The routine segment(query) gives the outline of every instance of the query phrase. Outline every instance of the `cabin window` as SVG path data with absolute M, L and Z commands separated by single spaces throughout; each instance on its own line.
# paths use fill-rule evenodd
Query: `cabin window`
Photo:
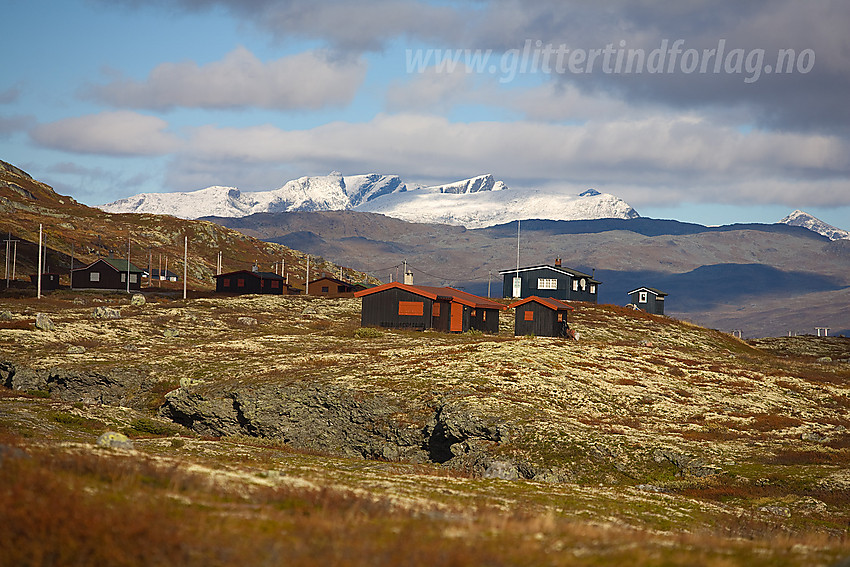
M 321 292 L 324 293 L 329 293 L 329 286 L 322 286 L 321 288 Z
M 529 310 L 528 310 L 524 312 L 524 320 L 527 321 L 533 321 L 534 319 L 534 312 Z
M 563 322 L 563 313 L 558 313 L 557 316 L 557 321 L 559 322 Z
M 131 273 L 130 276 L 130 283 L 136 283 L 138 282 L 138 278 L 137 274 L 133 273 Z
M 424 303 L 420 302 L 400 301 L 398 314 L 405 316 L 422 316 L 424 312 Z
M 240 278 L 238 279 L 237 280 L 237 287 L 244 287 L 245 285 L 245 279 L 241 278 Z
M 476 315 L 476 311 L 475 309 L 471 310 L 470 315 L 470 316 L 475 317 Z
M 337 288 L 337 293 L 345 293 L 350 290 L 348 290 L 345 288 L 348 286 L 342 285 L 338 285 Z
M 275 280 L 271 282 L 271 287 L 275 289 L 279 288 L 280 286 L 279 287 L 280 282 Z
M 591 294 L 595 294 L 596 292 L 596 286 L 595 284 L 591 284 L 590 287 L 590 292 Z
M 432 307 L 432 316 L 435 317 L 439 317 L 440 315 L 440 304 L 438 303 L 434 303 Z
M 120 281 L 123 283 L 127 282 L 126 281 L 127 274 L 122 272 L 120 276 Z
M 221 281 L 223 281 L 223 287 L 230 287 L 230 280 L 226 278 L 225 278 Z
M 647 292 L 643 291 L 639 293 L 638 303 L 647 303 L 648 299 L 648 295 Z
M 100 273 L 98 272 L 92 272 L 89 274 L 90 282 L 99 282 L 100 280 Z
M 539 290 L 557 290 L 557 279 L 553 278 L 538 278 L 537 286 Z
M 583 277 L 580 281 L 580 286 L 582 291 L 584 291 L 586 290 L 587 282 Z
M 578 291 L 578 284 L 579 286 L 578 280 L 573 280 L 572 283 L 572 290 L 574 291 Z
M 487 311 L 485 310 L 482 311 L 482 315 L 481 317 L 482 321 L 486 321 L 486 315 Z

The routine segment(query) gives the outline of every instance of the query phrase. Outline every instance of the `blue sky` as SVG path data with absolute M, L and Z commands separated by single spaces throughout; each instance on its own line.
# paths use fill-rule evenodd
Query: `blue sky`
M 548 187 L 579 192 L 590 187 L 622 197 L 643 215 L 709 224 L 775 221 L 795 209 L 803 209 L 838 227 L 850 229 L 850 114 L 845 98 L 850 89 L 850 5 L 840 1 L 665 2 L 459 1 L 384 0 L 307 2 L 267 0 L 7 0 L 4 4 L 4 45 L 0 83 L 0 157 L 86 204 L 100 204 L 142 192 L 187 191 L 220 184 L 248 190 L 274 189 L 302 175 L 393 173 L 412 183 L 443 183 L 490 172 L 514 188 Z M 448 52 L 458 61 L 437 59 Z M 784 73 L 776 72 L 781 52 Z

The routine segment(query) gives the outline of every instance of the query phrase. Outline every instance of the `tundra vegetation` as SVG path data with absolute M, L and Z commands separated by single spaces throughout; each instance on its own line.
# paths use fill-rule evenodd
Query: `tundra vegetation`
M 578 304 L 570 320 L 581 341 L 513 336 L 512 313 L 503 312 L 499 336 L 359 329 L 359 300 L 259 296 L 178 298 L 152 293 L 142 305 L 124 294 L 58 291 L 38 300 L 21 293 L 0 296 L 0 557 L 3 565 L 676 565 L 831 565 L 850 555 L 850 342 L 841 338 L 800 337 L 743 342 L 727 334 L 667 318 L 611 306 Z M 129 436 L 133 450 L 99 447 L 97 439 L 110 430 Z M 120 310 L 118 318 L 93 318 L 97 305 Z M 38 312 L 51 318 L 53 331 L 34 327 Z

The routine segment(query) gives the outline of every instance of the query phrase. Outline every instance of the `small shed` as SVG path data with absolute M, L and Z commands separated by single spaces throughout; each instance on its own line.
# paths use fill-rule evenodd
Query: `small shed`
M 263 294 L 282 295 L 287 292 L 287 287 L 282 276 L 271 272 L 267 272 L 244 270 L 240 270 L 214 276 L 216 280 L 216 292 L 222 293 L 245 294 Z
M 41 273 L 41 289 L 50 291 L 58 289 L 60 284 L 60 274 L 56 273 Z M 38 284 L 38 274 L 30 274 L 30 278 L 32 285 L 37 286 Z
M 533 335 L 537 336 L 560 337 L 564 338 L 573 336 L 568 324 L 568 313 L 575 309 L 570 305 L 558 299 L 533 296 L 513 303 L 507 307 L 515 309 L 515 336 Z
M 355 292 L 354 296 L 362 299 L 361 326 L 426 330 L 431 329 L 447 332 L 463 332 L 473 329 L 487 333 L 498 334 L 499 312 L 505 308 L 502 304 L 452 288 L 444 287 L 417 286 L 396 282 L 392 282 L 375 287 Z
M 659 315 L 664 315 L 665 298 L 668 294 L 654 288 L 648 287 L 639 287 L 627 293 L 631 299 L 630 304 L 646 312 Z
M 161 270 L 157 269 L 152 269 L 150 275 L 151 279 L 154 280 L 166 281 L 177 282 L 179 279 L 179 275 L 170 270 L 166 269 Z
M 129 290 L 140 290 L 142 276 L 144 271 L 125 259 L 101 258 L 85 267 L 71 271 L 71 287 L 75 289 L 96 289 L 127 290 L 129 276 Z
M 309 291 L 311 296 L 332 297 L 353 297 L 355 292 L 365 288 L 354 283 L 327 276 L 324 276 L 309 282 Z

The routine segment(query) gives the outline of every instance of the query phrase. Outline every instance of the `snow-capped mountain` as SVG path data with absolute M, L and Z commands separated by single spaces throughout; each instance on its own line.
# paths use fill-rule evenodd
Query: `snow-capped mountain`
M 163 193 L 144 193 L 99 206 L 103 211 L 115 213 L 145 213 L 170 215 L 182 218 L 193 219 L 207 216 L 230 217 L 240 217 L 262 212 L 278 212 L 336 210 L 348 209 L 389 193 L 407 191 L 407 186 L 398 176 L 373 174 L 348 176 L 334 172 L 326 176 L 304 177 L 290 181 L 278 189 L 267 191 L 243 192 L 235 188 L 216 186 L 189 192 Z
M 796 210 L 791 213 L 778 222 L 794 226 L 800 226 L 827 237 L 831 240 L 835 240 L 850 239 L 850 231 L 837 228 L 801 210 Z
M 490 174 L 446 184 L 426 187 L 408 186 L 398 176 L 373 174 L 348 176 L 334 172 L 326 176 L 303 177 L 270 191 L 242 192 L 235 188 L 217 186 L 190 192 L 172 193 L 145 193 L 100 206 L 102 210 L 114 213 L 132 212 L 170 215 L 190 219 L 208 216 L 227 217 L 240 217 L 263 212 L 319 211 L 353 209 L 358 211 L 379 213 L 411 222 L 442 223 L 477 228 L 524 219 L 577 220 L 604 218 L 634 218 L 640 215 L 630 206 L 613 195 L 601 193 L 591 189 L 578 195 L 564 191 L 535 189 L 519 190 L 509 188 Z
M 445 185 L 413 189 L 403 193 L 389 194 L 356 207 L 355 210 L 378 213 L 412 222 L 433 223 L 460 225 L 470 228 L 479 228 L 511 222 L 518 219 L 579 220 L 606 218 L 635 218 L 640 215 L 623 200 L 613 195 L 589 190 L 578 195 L 564 191 L 532 189 L 517 190 L 508 188 L 501 181 L 495 181 L 490 174 L 469 180 Z

